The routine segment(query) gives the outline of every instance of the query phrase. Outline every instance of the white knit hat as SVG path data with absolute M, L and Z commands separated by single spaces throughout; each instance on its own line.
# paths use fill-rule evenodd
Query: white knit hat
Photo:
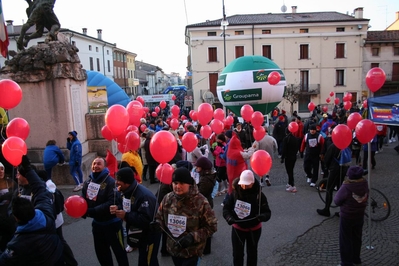
M 238 183 L 240 185 L 249 185 L 253 183 L 254 183 L 254 175 L 252 171 L 250 170 L 245 170 L 241 173 L 240 178 L 240 179 Z

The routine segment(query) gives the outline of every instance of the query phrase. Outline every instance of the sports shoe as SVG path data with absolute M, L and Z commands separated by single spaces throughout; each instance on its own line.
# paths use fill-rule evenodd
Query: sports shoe
M 290 187 L 292 186 L 288 184 L 286 184 L 286 185 L 286 189 Z
M 287 190 L 285 191 L 293 193 L 297 192 L 297 190 L 295 186 L 291 186 L 285 189 Z
M 267 186 L 271 186 L 271 182 L 270 182 L 269 178 L 265 178 L 265 182 Z
M 317 213 L 320 215 L 327 217 L 330 217 L 330 211 L 326 209 L 317 209 Z
M 396 142 L 396 138 L 392 138 L 392 142 Z
M 83 184 L 80 184 L 76 186 L 73 190 L 73 192 L 77 192 L 81 190 L 83 186 Z
M 126 248 L 125 249 L 125 250 L 127 253 L 131 253 L 133 251 L 137 249 L 132 247 L 131 248 L 128 244 Z
M 315 187 L 317 185 L 314 183 L 310 183 L 310 187 Z
M 393 142 L 391 138 L 388 142 L 391 143 Z
M 307 178 L 307 183 L 311 183 L 311 178 Z
M 264 183 L 261 179 L 260 184 L 260 186 L 263 187 L 266 185 Z

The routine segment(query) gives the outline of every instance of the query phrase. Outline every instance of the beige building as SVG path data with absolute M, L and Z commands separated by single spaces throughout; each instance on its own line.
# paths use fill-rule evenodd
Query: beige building
M 261 55 L 267 57 L 276 63 L 284 72 L 288 86 L 298 87 L 301 96 L 298 102 L 294 105 L 294 109 L 305 116 L 309 114 L 307 106 L 311 100 L 316 104 L 325 104 L 330 92 L 334 92 L 336 96 L 342 98 L 347 91 L 353 94 L 352 102 L 361 101 L 363 76 L 362 67 L 362 50 L 367 34 L 369 19 L 363 18 L 363 8 L 355 9 L 354 16 L 333 12 L 321 12 L 297 13 L 297 7 L 293 6 L 290 13 L 237 15 L 227 17 L 228 25 L 223 33 L 221 25 L 222 19 L 194 24 L 186 26 L 186 40 L 189 55 L 188 68 L 192 75 L 192 85 L 195 110 L 205 100 L 203 96 L 209 91 L 215 95 L 215 105 L 218 106 L 216 91 L 218 77 L 223 70 L 224 66 L 240 56 L 253 55 Z M 288 102 L 282 101 L 279 106 L 284 109 L 291 110 Z

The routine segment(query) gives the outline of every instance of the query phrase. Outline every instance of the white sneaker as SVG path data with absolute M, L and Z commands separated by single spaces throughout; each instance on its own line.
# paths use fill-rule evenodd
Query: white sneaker
M 311 178 L 307 178 L 307 183 L 311 183 Z
M 126 252 L 129 253 L 130 253 L 135 250 L 135 249 L 131 247 L 128 245 L 127 246 L 125 249 Z
M 392 139 L 391 139 L 387 142 L 392 143 Z
M 81 190 L 83 186 L 83 184 L 80 184 L 76 186 L 73 190 L 73 192 L 77 192 Z
M 392 142 L 396 142 L 396 138 L 394 138 L 393 137 Z
M 310 183 L 310 187 L 315 187 L 317 185 L 314 183 Z
M 290 187 L 292 186 L 288 184 L 286 184 L 286 185 L 286 189 Z
M 297 192 L 297 190 L 295 186 L 291 186 L 285 189 L 287 190 L 285 191 L 293 193 Z

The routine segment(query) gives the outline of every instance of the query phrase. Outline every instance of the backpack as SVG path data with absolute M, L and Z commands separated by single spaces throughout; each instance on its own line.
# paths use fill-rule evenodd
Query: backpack
M 351 164 L 352 160 L 352 152 L 350 148 L 348 147 L 340 151 L 338 158 L 334 158 L 339 165 L 342 166 L 349 166 Z
M 56 214 L 58 214 L 63 211 L 64 211 L 64 197 L 62 193 L 59 189 L 56 189 L 54 193 L 53 192 L 54 198 L 54 203 Z

